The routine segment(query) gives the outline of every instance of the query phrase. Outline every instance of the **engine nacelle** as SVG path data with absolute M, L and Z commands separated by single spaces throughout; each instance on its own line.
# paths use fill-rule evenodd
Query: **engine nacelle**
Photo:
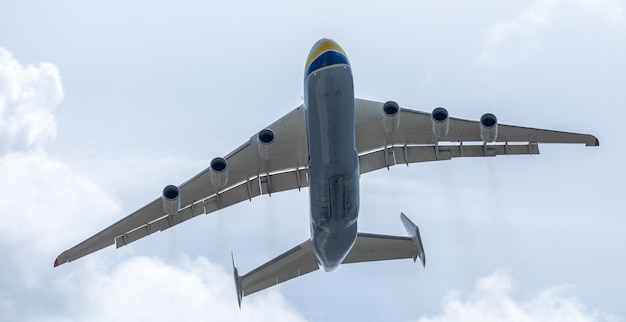
M 227 185 L 228 179 L 228 173 L 227 162 L 224 158 L 216 157 L 211 161 L 210 166 L 210 179 L 214 186 L 218 188 L 222 188 Z
M 449 130 L 449 116 L 448 112 L 445 108 L 441 107 L 437 107 L 432 111 L 431 118 L 432 128 L 434 136 L 438 139 L 446 136 Z
M 180 209 L 180 196 L 178 187 L 171 185 L 167 185 L 163 190 L 162 196 L 163 204 L 163 208 L 168 215 L 173 215 L 177 213 Z
M 392 101 L 387 101 L 389 102 L 384 103 L 382 111 L 383 117 L 383 126 L 387 132 L 391 132 L 395 130 L 399 127 L 400 119 L 400 107 L 396 102 Z
M 269 160 L 271 156 L 271 149 L 274 142 L 274 133 L 271 129 L 267 128 L 260 131 L 257 136 L 257 141 L 258 153 L 261 158 L 265 160 Z
M 480 122 L 480 134 L 481 140 L 485 143 L 492 142 L 496 140 L 498 134 L 497 127 L 497 119 L 495 115 L 490 113 L 486 113 L 481 117 Z

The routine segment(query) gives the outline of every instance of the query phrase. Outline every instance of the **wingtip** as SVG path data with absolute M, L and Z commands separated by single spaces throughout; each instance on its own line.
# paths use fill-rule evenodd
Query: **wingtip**
M 66 252 L 64 252 L 58 256 L 55 260 L 54 262 L 54 266 L 55 268 L 59 266 L 69 262 L 69 260 L 66 254 Z
M 598 138 L 592 135 L 588 135 L 588 138 L 586 142 L 586 146 L 593 146 L 597 147 L 600 146 L 600 143 Z

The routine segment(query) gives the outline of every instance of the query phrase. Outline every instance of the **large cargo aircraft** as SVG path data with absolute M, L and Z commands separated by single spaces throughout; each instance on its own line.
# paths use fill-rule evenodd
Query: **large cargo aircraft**
M 393 101 L 377 102 L 355 98 L 351 66 L 344 50 L 333 40 L 321 39 L 312 48 L 306 62 L 304 73 L 304 103 L 253 136 L 242 145 L 224 157 L 212 159 L 209 167 L 179 186 L 165 186 L 161 197 L 58 256 L 53 266 L 72 261 L 113 244 L 118 248 L 156 232 L 164 230 L 201 214 L 207 214 L 257 196 L 308 187 L 310 198 L 310 238 L 293 248 L 243 276 L 239 275 L 233 259 L 235 282 L 239 306 L 243 297 L 321 268 L 330 272 L 340 264 L 372 261 L 411 258 L 425 264 L 425 255 L 418 227 L 402 213 L 401 220 L 408 233 L 406 237 L 359 233 L 357 227 L 359 208 L 359 179 L 361 174 L 399 164 L 447 160 L 460 157 L 487 157 L 501 155 L 539 155 L 538 143 L 577 143 L 596 147 L 600 144 L 594 135 L 572 133 L 499 124 L 495 115 L 486 113 L 477 121 L 451 118 L 445 108 L 437 107 L 430 113 L 403 108 Z

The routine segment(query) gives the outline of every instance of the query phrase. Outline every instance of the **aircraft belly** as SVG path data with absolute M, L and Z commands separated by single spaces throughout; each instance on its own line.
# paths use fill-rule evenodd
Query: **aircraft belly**
M 309 76 L 305 84 L 307 123 L 307 134 L 309 150 L 309 179 L 311 214 L 311 237 L 316 255 L 326 270 L 331 270 L 341 263 L 355 242 L 357 233 L 356 227 L 359 205 L 359 165 L 355 141 L 354 96 L 351 69 L 347 66 L 335 66 L 315 72 Z

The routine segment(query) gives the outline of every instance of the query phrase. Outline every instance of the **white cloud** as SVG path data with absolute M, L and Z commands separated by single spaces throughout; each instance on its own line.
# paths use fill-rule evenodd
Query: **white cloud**
M 507 275 L 501 272 L 497 272 L 489 276 L 478 280 L 474 290 L 469 295 L 465 296 L 458 291 L 451 292 L 443 302 L 443 311 L 440 315 L 432 317 L 421 317 L 418 322 L 475 321 L 487 322 L 492 321 L 513 321 L 517 322 L 534 321 L 567 321 L 580 322 L 603 321 L 618 321 L 616 317 L 598 310 L 591 310 L 581 303 L 574 293 L 575 289 L 573 285 L 566 285 L 548 288 L 540 291 L 536 296 L 528 300 L 520 301 L 513 298 L 512 293 L 516 285 Z
M 579 27 L 581 22 L 580 15 L 594 18 L 621 28 L 624 24 L 626 19 L 622 5 L 618 0 L 536 0 L 515 17 L 508 21 L 498 23 L 488 28 L 483 46 L 483 50 L 479 57 L 481 62 L 499 65 L 505 65 L 511 63 L 519 63 L 533 54 L 542 47 L 542 36 L 550 27 L 554 26 L 556 22 L 570 20 L 570 25 Z M 585 23 L 583 28 L 589 28 L 589 24 Z
M 48 63 L 33 64 L 24 66 L 17 60 L 5 48 L 0 48 L 0 153 L 5 152 L 37 148 L 41 148 L 45 143 L 55 138 L 56 134 L 56 124 L 53 112 L 64 96 L 58 69 L 55 65 Z
M 44 144 L 56 136 L 55 108 L 62 101 L 63 93 L 58 70 L 55 65 L 44 63 L 35 65 L 23 66 L 5 49 L 0 48 L 0 185 L 2 189 L 0 196 L 0 254 L 3 259 L 3 267 L 0 276 L 0 316 L 10 320 L 29 320 L 24 305 L 35 305 L 35 309 L 45 309 L 47 305 L 36 305 L 35 299 L 54 291 L 49 282 L 55 272 L 52 267 L 55 258 L 61 251 L 120 215 L 120 205 L 114 198 L 92 181 L 75 171 L 64 161 L 51 158 L 44 152 Z M 62 297 L 54 301 L 63 301 Z
M 115 200 L 99 187 L 88 179 L 76 173 L 64 162 L 47 157 L 45 152 L 13 152 L 0 157 L 0 176 L 4 190 L 0 196 L 0 217 L 3 223 L 0 227 L 0 251 L 6 254 L 8 261 L 5 265 L 15 269 L 13 278 L 18 278 L 26 285 L 35 285 L 41 277 L 41 271 L 51 267 L 58 253 L 90 232 L 94 231 L 120 215 L 120 206 Z
M 590 14 L 597 15 L 605 19 L 610 23 L 621 25 L 625 22 L 626 17 L 624 14 L 623 2 L 618 0 L 579 0 L 578 3 L 580 4 L 584 11 Z
M 185 258 L 178 264 L 167 264 L 158 259 L 139 256 L 122 263 L 112 270 L 104 272 L 100 269 L 96 269 L 87 274 L 75 274 L 70 280 L 65 279 L 63 283 L 74 299 L 79 301 L 70 308 L 71 312 L 63 312 L 63 318 L 70 316 L 76 321 L 252 321 L 301 321 L 305 319 L 292 309 L 283 296 L 274 289 L 245 299 L 240 310 L 237 304 L 232 275 L 202 257 L 193 260 Z M 85 286 L 72 290 L 77 285 Z
M 98 225 L 119 215 L 119 204 L 97 185 L 74 171 L 65 162 L 48 157 L 43 150 L 43 145 L 56 136 L 56 124 L 53 112 L 64 96 L 57 66 L 46 63 L 24 66 L 5 49 L 0 48 L 0 181 L 3 188 L 0 197 L 0 218 L 4 222 L 0 227 L 0 250 L 4 255 L 6 268 L 12 269 L 10 282 L 33 288 L 43 277 L 41 272 L 52 265 L 58 251 L 84 236 L 84 231 L 75 227 L 93 229 Z

